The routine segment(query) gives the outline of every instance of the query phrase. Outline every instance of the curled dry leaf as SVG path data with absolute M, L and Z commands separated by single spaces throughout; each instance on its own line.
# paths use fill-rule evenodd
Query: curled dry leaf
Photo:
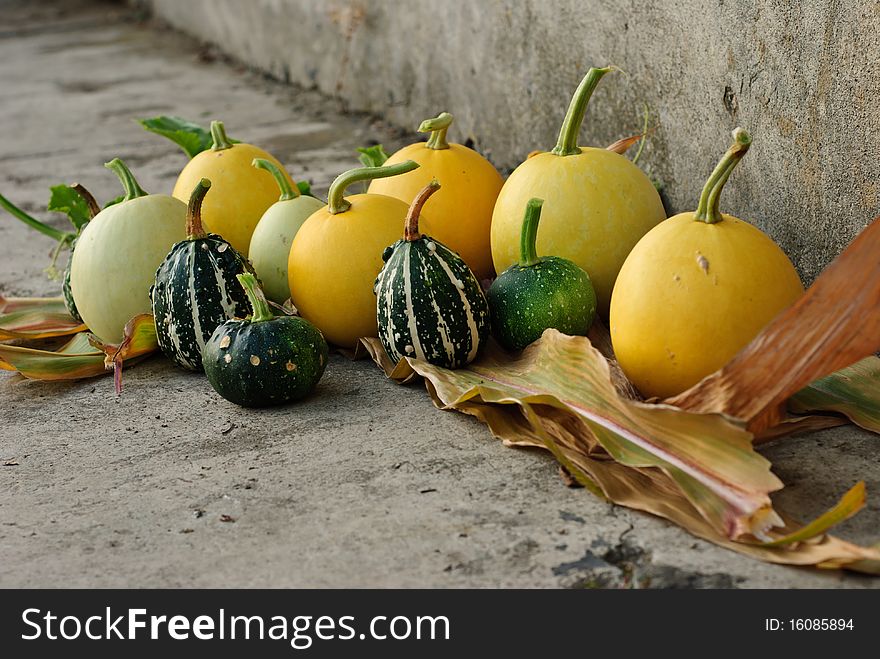
M 880 573 L 880 550 L 861 547 L 824 534 L 832 525 L 855 513 L 864 503 L 864 487 L 858 484 L 835 508 L 804 527 L 774 510 L 769 494 L 783 485 L 770 471 L 770 464 L 752 448 L 752 436 L 733 420 L 724 416 L 694 414 L 666 405 L 654 405 L 635 401 L 613 384 L 609 361 L 584 337 L 568 337 L 549 329 L 541 339 L 515 357 L 490 344 L 485 353 L 466 369 L 447 370 L 410 358 L 391 364 L 377 339 L 363 339 L 364 348 L 389 376 L 400 382 L 421 375 L 435 404 L 442 409 L 453 409 L 477 417 L 508 445 L 548 448 L 571 477 L 590 491 L 616 503 L 661 516 L 714 543 L 774 563 L 842 568 Z M 806 424 L 827 423 L 823 418 Z M 799 419 L 793 426 L 803 428 Z
M 606 147 L 606 150 L 612 151 L 619 154 L 623 154 L 630 148 L 644 138 L 644 134 L 640 134 L 620 139 Z
M 4 298 L 0 295 L 0 341 L 14 340 L 19 341 L 27 341 L 71 335 L 86 330 L 86 326 L 69 315 L 62 298 Z
M 110 369 L 114 370 L 117 392 L 121 387 L 121 374 L 123 362 L 130 364 L 158 349 L 152 315 L 144 314 L 134 317 L 126 326 L 123 341 L 118 345 L 103 344 L 88 332 L 82 331 L 76 334 L 59 348 L 50 350 L 17 345 L 0 344 L 0 369 L 15 371 L 27 378 L 39 380 L 73 380 L 103 375 Z M 36 302 L 23 308 L 40 306 Z
M 467 369 L 447 370 L 416 360 L 406 360 L 410 369 L 425 377 L 435 403 L 446 409 L 461 409 L 473 414 L 473 404 L 536 405 L 563 410 L 568 416 L 555 419 L 557 431 L 568 429 L 568 450 L 595 454 L 597 449 L 620 464 L 634 469 L 658 469 L 680 485 L 693 506 L 702 512 L 718 532 L 733 538 L 764 532 L 768 519 L 774 519 L 769 494 L 783 485 L 770 471 L 770 463 L 751 448 L 751 435 L 723 417 L 684 413 L 667 406 L 649 405 L 621 397 L 613 385 L 607 360 L 583 337 L 570 337 L 548 329 L 540 340 L 514 358 L 493 346 Z M 395 368 L 402 379 L 410 377 L 402 363 Z M 532 444 L 545 445 L 543 439 Z

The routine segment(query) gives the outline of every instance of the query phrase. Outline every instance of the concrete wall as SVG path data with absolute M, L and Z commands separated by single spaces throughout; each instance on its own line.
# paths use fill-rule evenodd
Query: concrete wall
M 627 73 L 605 77 L 589 109 L 581 143 L 603 145 L 640 130 L 643 104 L 647 103 L 655 130 L 643 157 L 643 167 L 662 184 L 668 211 L 693 209 L 704 179 L 728 144 L 730 129 L 739 124 L 752 131 L 755 144 L 727 187 L 723 208 L 764 228 L 785 247 L 808 282 L 879 212 L 880 129 L 880 1 L 703 0 L 347 0 L 151 0 L 157 16 L 276 76 L 339 97 L 352 109 L 376 113 L 399 125 L 415 127 L 421 119 L 446 109 L 457 116 L 452 138 L 469 138 L 501 168 L 514 167 L 531 149 L 552 147 L 571 92 L 590 65 L 615 64 Z

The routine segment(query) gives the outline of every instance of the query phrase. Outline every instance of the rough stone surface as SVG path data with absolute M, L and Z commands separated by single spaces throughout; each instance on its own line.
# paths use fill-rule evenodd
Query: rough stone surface
M 554 462 L 543 453 L 504 448 L 473 418 L 434 410 L 421 386 L 396 387 L 369 363 L 334 357 L 316 394 L 300 404 L 273 410 L 242 410 L 218 398 L 203 377 L 174 369 L 167 360 L 156 357 L 126 371 L 124 396 L 115 398 L 110 378 L 48 385 L 0 374 L 0 466 L 0 503 L 0 586 L 227 586 L 878 587 L 876 579 L 766 565 L 702 542 L 664 521 L 601 502 L 585 491 L 564 488 Z M 141 131 L 132 118 L 163 112 L 203 120 L 222 115 L 232 135 L 267 146 L 299 177 L 309 177 L 322 193 L 336 173 L 355 162 L 351 148 L 372 139 L 401 144 L 382 124 L 335 111 L 335 105 L 314 92 L 297 92 L 218 59 L 214 50 L 198 50 L 177 35 L 122 20 L 119 7 L 71 2 L 63 3 L 0 2 L 0 85 L 6 92 L 0 117 L 0 191 L 43 219 L 48 185 L 77 178 L 104 200 L 117 193 L 117 183 L 101 164 L 117 154 L 127 160 L 147 190 L 169 191 L 185 158 L 173 145 Z M 877 540 L 879 478 L 876 437 L 851 429 L 842 429 L 784 442 L 766 450 L 788 487 L 779 497 L 782 506 L 806 516 L 820 513 L 860 476 L 872 495 L 867 510 L 840 527 L 841 535 L 863 543 Z M 54 295 L 59 285 L 44 278 L 51 243 L 5 215 L 0 216 L 0 294 Z
M 757 224 L 782 244 L 808 283 L 880 210 L 880 166 L 875 155 L 880 149 L 880 64 L 880 5 L 876 2 L 789 2 L 782 0 L 680 0 L 673 2 L 554 0 L 496 0 L 491 2 L 408 0 L 405 4 L 388 0 L 278 0 L 259 2 L 244 0 L 147 0 L 163 18 L 279 78 L 339 96 L 352 108 L 379 114 L 402 126 L 416 127 L 421 119 L 447 109 L 456 116 L 453 138 L 471 138 L 502 168 L 514 167 L 532 150 L 552 148 L 571 93 L 590 65 L 615 64 L 626 73 L 606 77 L 593 98 L 582 136 L 585 144 L 604 145 L 641 131 L 643 107 L 648 105 L 653 132 L 641 163 L 660 185 L 669 212 L 693 210 L 706 177 L 727 145 L 733 126 L 747 127 L 756 139 L 751 152 L 728 184 L 723 203 L 728 212 Z

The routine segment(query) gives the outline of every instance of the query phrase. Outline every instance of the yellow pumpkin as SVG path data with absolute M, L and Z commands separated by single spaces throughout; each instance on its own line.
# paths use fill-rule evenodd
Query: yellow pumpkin
M 613 292 L 610 311 L 610 330 L 616 357 L 627 376 L 645 396 L 666 398 L 684 391 L 729 362 L 772 318 L 799 299 L 804 290 L 794 266 L 772 239 L 751 224 L 719 211 L 719 195 L 731 172 L 748 149 L 752 138 L 739 128 L 734 133 L 734 142 L 706 183 L 696 212 L 681 213 L 659 224 L 638 243 L 624 263 Z
M 389 157 L 385 164 L 392 165 L 411 159 L 421 165 L 418 169 L 402 176 L 373 180 L 367 192 L 388 195 L 410 203 L 427 184 L 436 179 L 442 186 L 432 199 L 432 215 L 435 219 L 432 236 L 460 255 L 479 279 L 491 278 L 494 274 L 490 244 L 490 229 L 494 205 L 503 184 L 502 177 L 491 163 L 476 151 L 460 144 L 447 142 L 446 133 L 453 120 L 453 116 L 445 112 L 436 117 L 422 122 L 418 131 L 432 133 L 428 141 L 410 144 Z
M 278 186 L 270 172 L 253 167 L 252 163 L 255 158 L 264 159 L 278 167 L 291 186 L 293 183 L 283 166 L 269 153 L 251 144 L 230 142 L 226 135 L 222 122 L 212 121 L 211 130 L 214 141 L 213 147 L 198 154 L 182 169 L 171 196 L 187 202 L 192 191 L 203 177 L 212 181 L 212 192 L 204 201 L 202 212 L 204 226 L 208 232 L 220 235 L 242 254 L 248 254 L 251 237 L 257 224 L 267 209 L 278 200 Z
M 288 276 L 292 301 L 302 316 L 319 328 L 329 342 L 345 348 L 354 348 L 359 337 L 377 337 L 376 299 L 373 290 L 374 282 L 383 265 L 382 252 L 401 237 L 409 205 L 390 196 L 368 193 L 344 197 L 345 189 L 356 182 L 406 173 L 419 167 L 413 160 L 391 166 L 358 168 L 340 175 L 330 187 L 327 205 L 311 215 L 298 230 L 291 246 L 288 267 Z M 422 227 L 428 224 L 422 216 Z
M 600 315 L 607 317 L 612 290 L 620 268 L 630 251 L 641 237 L 666 217 L 660 197 L 650 179 L 635 165 L 622 155 L 603 149 L 577 146 L 577 137 L 589 99 L 599 81 L 610 69 L 591 68 L 576 90 L 561 129 L 556 147 L 550 152 L 534 154 L 516 168 L 505 183 L 495 204 L 491 228 L 491 248 L 496 272 L 502 272 L 519 259 L 522 212 L 532 197 L 545 199 L 537 245 L 538 253 L 566 258 L 574 262 L 588 273 L 595 287 Z

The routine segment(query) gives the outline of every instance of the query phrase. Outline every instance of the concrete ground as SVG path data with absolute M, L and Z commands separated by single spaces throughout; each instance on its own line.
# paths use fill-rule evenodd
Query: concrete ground
M 565 488 L 548 454 L 506 448 L 473 418 L 435 410 L 421 386 L 397 387 L 368 361 L 354 363 L 336 356 L 314 395 L 301 404 L 273 410 L 245 411 L 218 398 L 202 376 L 181 372 L 157 356 L 126 371 L 124 396 L 116 398 L 110 377 L 50 385 L 0 374 L 0 465 L 0 511 L 0 587 L 312 586 L 543 587 L 641 586 L 660 587 L 878 587 L 880 579 L 767 565 L 702 542 L 662 520 L 601 502 L 585 491 Z M 268 147 L 298 178 L 309 178 L 322 194 L 336 173 L 354 164 L 353 148 L 375 138 L 393 148 L 402 144 L 401 136 L 371 117 L 344 115 L 333 100 L 264 79 L 167 30 L 123 20 L 126 11 L 114 5 L 0 2 L 0 85 L 5 90 L 0 120 L 0 191 L 42 218 L 49 185 L 77 179 L 104 200 L 117 193 L 117 183 L 101 164 L 117 155 L 128 162 L 147 190 L 169 192 L 185 158 L 174 146 L 141 130 L 132 118 L 167 112 L 199 120 L 223 118 L 231 135 Z M 765 449 L 788 488 L 779 497 L 781 506 L 805 516 L 821 512 L 860 477 L 868 481 L 869 507 L 838 530 L 843 536 L 865 544 L 880 539 L 878 438 L 849 427 L 788 440 Z M 0 218 L 0 292 L 9 295 L 50 295 L 59 289 L 43 275 L 52 243 L 5 215 Z

